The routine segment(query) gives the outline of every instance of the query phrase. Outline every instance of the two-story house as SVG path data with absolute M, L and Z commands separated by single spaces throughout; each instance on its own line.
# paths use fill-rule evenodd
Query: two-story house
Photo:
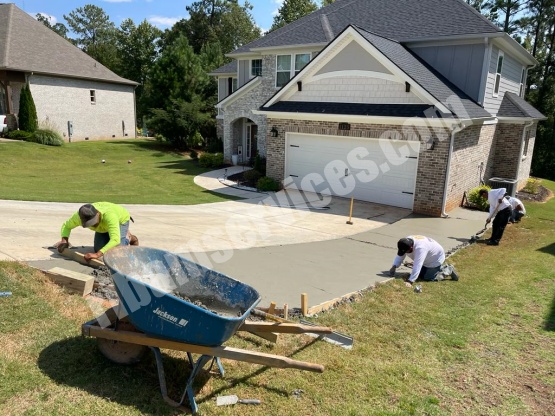
M 283 183 L 285 187 L 407 208 L 417 213 L 439 216 L 460 205 L 464 193 L 492 177 L 515 179 L 515 188 L 523 188 L 529 175 L 537 123 L 545 117 L 523 99 L 528 69 L 537 64 L 536 60 L 513 39 L 461 0 L 338 0 L 333 3 L 236 50 L 229 55 L 235 61 L 211 73 L 218 78 L 219 95 L 217 123 L 219 135 L 223 139 L 225 160 L 232 161 L 234 155 L 243 162 L 257 153 L 267 158 L 267 175 Z
M 116 137 L 136 137 L 135 90 L 137 83 L 123 78 L 114 73 L 65 39 L 11 3 L 0 4 L 0 114 L 10 115 L 9 129 L 17 129 L 16 116 L 19 110 L 19 96 L 24 83 L 28 83 L 36 106 L 39 123 L 47 121 L 49 126 L 53 126 L 63 134 L 66 140 L 73 139 L 77 140 Z

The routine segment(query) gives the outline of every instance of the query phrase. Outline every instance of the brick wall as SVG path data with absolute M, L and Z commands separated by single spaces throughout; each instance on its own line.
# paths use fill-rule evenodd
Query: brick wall
M 273 126 L 277 128 L 279 132 L 278 137 L 271 137 L 270 127 L 266 131 L 267 140 L 266 147 L 266 153 L 268 162 L 267 169 L 267 175 L 278 181 L 283 181 L 285 173 L 285 134 L 288 132 L 368 138 L 380 138 L 386 131 L 394 131 L 398 133 L 396 139 L 417 141 L 421 143 L 418 168 L 413 212 L 429 215 L 439 216 L 441 212 L 442 201 L 449 144 L 449 131 L 442 128 L 436 129 L 433 133 L 435 140 L 435 150 L 426 150 L 425 142 L 430 136 L 430 131 L 424 128 L 413 128 L 396 125 L 376 125 L 352 123 L 349 131 L 338 131 L 338 122 L 309 121 L 284 119 L 268 119 L 268 126 Z
M 496 143 L 493 176 L 513 179 L 517 179 L 517 171 L 519 163 L 524 125 L 504 124 L 499 124 L 496 132 L 495 139 Z

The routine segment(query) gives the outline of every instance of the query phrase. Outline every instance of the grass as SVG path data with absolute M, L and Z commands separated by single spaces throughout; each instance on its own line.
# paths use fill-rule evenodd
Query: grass
M 423 293 L 417 295 L 397 279 L 379 286 L 357 302 L 344 305 L 315 319 L 318 324 L 327 325 L 354 337 L 354 347 L 351 351 L 303 336 L 283 335 L 277 344 L 269 344 L 252 336 L 237 334 L 227 345 L 246 349 L 289 356 L 295 359 L 323 364 L 327 369 L 322 375 L 295 370 L 268 368 L 224 359 L 225 377 L 203 374 L 194 387 L 202 415 L 357 415 L 554 415 L 555 410 L 555 280 L 553 273 L 555 250 L 555 198 L 546 203 L 527 203 L 528 216 L 520 224 L 508 226 L 501 245 L 497 247 L 475 244 L 459 252 L 449 260 L 456 264 L 461 278 L 459 282 L 423 283 Z M 16 263 L 0 262 L 0 290 L 12 290 L 13 296 L 0 299 L 0 415 L 173 415 L 177 412 L 164 403 L 159 392 L 155 363 L 151 356 L 137 366 L 120 366 L 105 360 L 95 348 L 95 340 L 80 337 L 80 325 L 93 315 L 81 297 L 66 294 L 27 267 Z M 182 354 L 165 350 L 170 393 L 177 397 L 188 373 Z M 235 393 L 241 398 L 257 398 L 263 402 L 260 406 L 239 405 L 217 408 L 215 397 Z M 555 190 L 555 183 L 543 181 L 550 189 Z
M 175 204 L 184 205 L 217 202 L 231 199 L 224 196 L 210 192 L 194 184 L 193 180 L 195 176 L 208 170 L 199 167 L 197 162 L 190 159 L 153 140 L 132 140 L 81 142 L 72 143 L 59 147 L 46 146 L 27 142 L 13 142 L 0 144 L 0 167 L 2 174 L 0 181 L 0 199 L 39 201 L 74 202 L 87 202 L 104 200 L 116 203 L 151 204 Z

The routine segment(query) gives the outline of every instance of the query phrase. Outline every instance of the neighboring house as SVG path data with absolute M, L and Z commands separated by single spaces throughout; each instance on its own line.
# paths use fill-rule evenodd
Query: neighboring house
M 67 139 L 90 139 L 128 136 L 136 137 L 135 90 L 137 83 L 118 76 L 13 4 L 0 4 L 0 114 L 18 115 L 20 91 L 25 82 L 29 83 L 31 92 L 36 106 L 39 123 L 45 122 L 57 128 Z M 12 115 L 10 129 L 17 128 L 16 118 Z
M 236 60 L 210 74 L 218 78 L 219 94 L 217 123 L 219 135 L 223 139 L 225 160 L 230 161 L 235 153 L 242 162 L 258 153 L 267 158 L 267 175 L 283 183 L 287 187 L 407 208 L 417 213 L 439 216 L 460 205 L 464 193 L 495 176 L 516 180 L 514 187 L 523 188 L 529 175 L 537 123 L 545 117 L 523 100 L 528 69 L 538 62 L 513 39 L 461 0 L 337 0 L 332 4 L 240 48 L 228 55 Z

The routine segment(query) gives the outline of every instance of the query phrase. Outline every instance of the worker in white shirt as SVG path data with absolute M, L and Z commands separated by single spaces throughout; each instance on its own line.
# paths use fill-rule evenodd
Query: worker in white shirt
M 406 256 L 413 259 L 412 271 L 405 284 L 410 287 L 418 279 L 429 281 L 443 280 L 443 275 L 450 274 L 452 280 L 458 280 L 458 276 L 453 266 L 449 265 L 443 265 L 445 258 L 445 253 L 443 247 L 436 241 L 428 237 L 417 235 L 413 235 L 399 240 L 397 244 L 398 250 L 397 255 L 389 272 L 390 276 L 394 276 L 397 267 L 401 265 Z
M 520 222 L 521 218 L 526 214 L 526 211 L 524 205 L 521 200 L 515 197 L 511 197 L 510 195 L 506 195 L 505 197 L 508 201 L 512 208 L 512 214 L 509 220 L 510 223 Z
M 489 201 L 489 215 L 486 221 L 486 225 L 490 223 L 493 218 L 492 230 L 492 234 L 490 238 L 487 242 L 488 245 L 497 246 L 501 239 L 512 212 L 511 204 L 504 197 L 506 193 L 506 188 L 498 188 L 489 190 L 485 189 L 481 189 L 479 192 L 479 196 Z

